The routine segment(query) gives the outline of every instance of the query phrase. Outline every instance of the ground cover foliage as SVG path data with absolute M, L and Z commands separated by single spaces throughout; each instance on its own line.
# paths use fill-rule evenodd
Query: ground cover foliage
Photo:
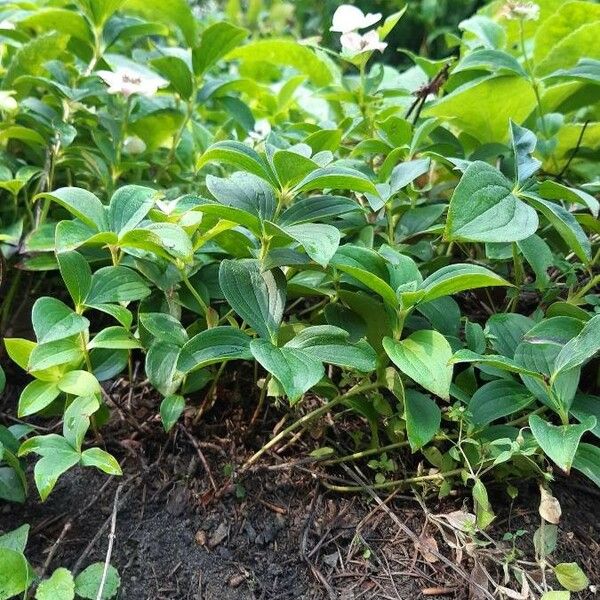
M 554 472 L 578 471 L 600 486 L 600 408 L 597 353 L 600 349 L 598 209 L 600 129 L 599 5 L 588 1 L 490 2 L 444 37 L 447 59 L 408 53 L 415 66 L 399 69 L 378 60 L 407 7 L 383 16 L 340 5 L 329 23 L 333 47 L 280 35 L 273 25 L 290 7 L 228 4 L 223 14 L 196 15 L 185 1 L 83 0 L 76 2 L 0 3 L 1 72 L 0 245 L 2 252 L 2 330 L 6 355 L 0 385 L 20 368 L 28 376 L 17 403 L 18 424 L 0 427 L 0 498 L 22 503 L 27 495 L 26 457 L 35 455 L 34 482 L 43 501 L 64 473 L 77 466 L 120 475 L 119 462 L 102 447 L 100 432 L 110 417 L 104 385 L 122 374 L 134 381 L 134 357 L 143 357 L 145 377 L 162 398 L 156 409 L 168 433 L 185 414 L 202 414 L 223 377 L 235 369 L 255 372 L 248 398 L 259 415 L 266 402 L 301 410 L 307 401 L 320 400 L 235 470 L 243 474 L 272 447 L 326 414 L 359 416 L 364 427 L 350 436 L 356 453 L 344 458 L 326 444 L 312 452 L 313 461 L 331 465 L 369 457 L 373 490 L 415 486 L 444 495 L 464 486 L 471 491 L 474 520 L 469 526 L 483 531 L 495 518 L 486 487 L 496 480 L 514 497 L 516 481 L 537 479 L 542 493 L 542 561 L 548 552 L 544 539 L 559 518 L 549 486 Z M 117 592 L 118 576 L 108 565 L 92 565 L 75 578 L 63 568 L 37 587 L 37 598 L 110 597 Z M 9 598 L 26 590 L 36 579 L 24 556 L 26 527 L 0 537 L 0 597 Z M 564 592 L 540 588 L 547 598 L 561 598 L 588 585 L 577 565 L 561 564 L 553 568 Z M 20 313 L 31 324 L 35 340 L 13 335 Z M 58 416 L 61 428 L 48 434 L 41 424 Z M 408 459 L 416 466 L 410 473 L 398 465 Z

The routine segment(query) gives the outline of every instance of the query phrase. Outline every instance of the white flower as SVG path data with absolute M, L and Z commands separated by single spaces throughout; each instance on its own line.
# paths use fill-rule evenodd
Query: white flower
M 245 142 L 250 144 L 254 142 L 260 142 L 268 136 L 271 131 L 271 127 L 270 122 L 266 118 L 256 120 L 253 130 L 249 132 L 248 136 L 245 140 Z
M 140 138 L 136 136 L 127 136 L 123 143 L 123 150 L 126 154 L 135 155 L 143 153 L 146 149 L 146 145 L 144 141 Z
M 380 41 L 379 36 L 376 30 L 372 30 L 363 35 L 355 32 L 351 32 L 343 34 L 340 39 L 343 50 L 347 53 L 353 55 L 376 50 L 383 52 L 387 46 L 387 43 Z
M 176 209 L 178 203 L 178 199 L 168 201 L 166 200 L 157 200 L 156 205 L 164 214 L 169 215 Z
M 103 71 L 97 71 L 97 75 L 101 77 L 108 86 L 108 93 L 113 94 L 122 94 L 127 98 L 133 94 L 139 94 L 145 96 L 152 96 L 156 94 L 159 88 L 166 86 L 168 82 L 159 76 L 147 75 L 128 68 L 118 68 L 115 72 L 102 70 Z
M 17 27 L 15 25 L 12 21 L 5 19 L 1 21 L 0 22 L 0 30 L 13 30 Z
M 527 2 L 509 1 L 503 6 L 501 15 L 510 20 L 518 19 L 527 20 L 539 20 L 540 6 L 533 2 Z
M 372 14 L 372 13 L 365 14 L 357 7 L 345 4 L 338 7 L 333 16 L 332 23 L 330 31 L 343 33 L 344 34 L 366 28 L 380 21 L 382 17 L 381 13 Z
M 12 91 L 0 91 L 0 110 L 7 112 L 14 112 L 18 110 L 18 105 L 17 101 L 13 96 L 16 92 L 11 90 Z

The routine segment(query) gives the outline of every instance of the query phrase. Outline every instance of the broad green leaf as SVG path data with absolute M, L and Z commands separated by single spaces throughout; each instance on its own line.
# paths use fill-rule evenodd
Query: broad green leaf
M 30 583 L 28 565 L 23 553 L 11 549 L 3 548 L 0 552 L 0 600 L 8 600 L 23 593 L 28 587 Z
M 535 233 L 539 223 L 536 211 L 516 197 L 513 192 L 513 184 L 498 170 L 484 162 L 474 161 L 465 171 L 451 198 L 446 225 L 445 236 L 447 240 L 490 242 L 510 242 L 524 239 Z
M 228 54 L 227 59 L 239 59 L 250 62 L 257 61 L 270 63 L 275 65 L 290 66 L 307 75 L 316 86 L 325 86 L 332 82 L 333 75 L 328 63 L 322 59 L 309 47 L 290 39 L 276 39 L 272 38 L 255 41 L 235 49 Z
M 163 396 L 167 396 L 175 392 L 179 385 L 182 378 L 177 372 L 177 363 L 180 352 L 180 348 L 174 344 L 158 341 L 151 346 L 146 355 L 145 366 L 145 372 L 150 382 Z
M 281 385 L 290 402 L 295 402 L 307 391 L 319 382 L 324 375 L 324 369 L 321 361 L 311 356 L 307 351 L 293 348 L 279 348 L 266 340 L 254 339 L 250 345 L 251 351 L 256 360 L 270 373 L 274 376 Z
M 1 535 L 0 536 L 0 548 L 13 550 L 17 552 L 24 553 L 28 539 L 30 527 L 27 523 L 18 528 Z
M 309 158 L 298 153 L 287 150 L 277 150 L 272 157 L 272 166 L 283 189 L 290 188 L 299 183 L 305 177 L 312 172 L 319 168 L 318 164 Z
M 40 75 L 45 72 L 44 64 L 60 55 L 65 48 L 69 39 L 67 35 L 55 31 L 34 37 L 29 41 L 21 46 L 14 54 L 3 76 L 1 89 L 12 89 L 14 81 L 19 77 L 25 74 Z
M 29 372 L 33 373 L 37 371 L 41 371 L 69 363 L 78 364 L 83 360 L 83 353 L 79 343 L 79 339 L 77 338 L 66 338 L 37 345 L 32 351 L 29 359 L 28 368 Z
M 589 584 L 589 580 L 577 563 L 573 562 L 571 563 L 561 563 L 555 566 L 554 567 L 554 574 L 561 585 L 568 590 L 574 592 L 579 592 L 585 590 Z
M 482 143 L 503 143 L 507 138 L 507 124 L 511 118 L 516 123 L 522 123 L 533 110 L 536 104 L 535 94 L 529 81 L 518 76 L 505 76 L 497 77 L 493 75 L 487 78 L 479 79 L 461 86 L 435 102 L 428 108 L 423 111 L 423 116 L 441 117 L 459 129 L 473 136 Z
M 49 297 L 42 297 L 35 302 L 32 311 L 32 323 L 39 344 L 63 339 L 83 332 L 87 330 L 89 326 L 88 319 L 78 314 L 59 300 Z
M 580 443 L 573 461 L 573 467 L 584 474 L 598 486 L 600 487 L 600 447 L 585 443 Z
M 430 397 L 408 387 L 405 391 L 404 403 L 407 434 L 409 442 L 412 452 L 415 452 L 431 441 L 440 428 L 441 418 L 441 412 L 438 406 Z
M 166 54 L 152 59 L 151 64 L 154 69 L 169 82 L 173 90 L 183 98 L 188 100 L 193 93 L 194 89 L 193 77 L 187 53 L 181 52 L 181 54 Z M 178 49 L 162 49 L 163 52 L 172 52 Z
M 57 386 L 62 392 L 76 396 L 86 396 L 94 394 L 99 394 L 101 391 L 98 381 L 91 373 L 83 370 L 75 370 L 67 372 L 57 383 Z
M 570 413 L 573 414 L 581 423 L 590 416 L 594 416 L 597 421 L 596 427 L 590 432 L 600 439 L 600 398 L 597 396 L 582 394 L 576 394 L 570 409 Z
M 548 269 L 554 265 L 555 261 L 551 250 L 547 243 L 540 237 L 535 234 L 517 243 L 519 249 L 533 270 L 536 276 L 536 288 L 542 290 L 548 287 L 550 282 L 548 274 Z
M 84 189 L 75 187 L 63 187 L 51 192 L 39 194 L 36 198 L 43 198 L 51 200 L 57 203 L 66 209 L 74 216 L 90 227 L 95 231 L 108 231 L 108 220 L 105 207 L 99 199 L 92 193 Z
M 185 408 L 185 399 L 182 395 L 173 394 L 168 396 L 167 396 L 161 401 L 160 408 L 160 414 L 164 429 L 168 433 L 179 419 Z
M 535 174 L 541 166 L 541 162 L 531 156 L 536 149 L 537 139 L 534 133 L 530 130 L 518 125 L 511 120 L 510 123 L 510 136 L 513 150 L 515 165 L 515 180 L 518 184 L 522 184 Z
M 36 346 L 36 343 L 32 341 L 20 338 L 4 338 L 4 344 L 7 352 L 12 361 L 19 365 L 23 370 L 27 370 L 31 354 Z
M 573 215 L 556 203 L 544 200 L 530 193 L 522 194 L 534 208 L 540 212 L 557 231 L 564 240 L 570 249 L 585 263 L 589 262 L 591 258 L 591 245 L 587 236 Z
M 95 377 L 100 381 L 106 381 L 113 378 L 124 370 L 128 363 L 128 350 L 93 349 L 90 353 L 90 359 L 92 366 L 92 371 Z
M 277 334 L 285 306 L 286 294 L 286 282 L 284 274 L 278 269 L 267 271 L 261 270 L 259 261 L 252 259 L 243 260 L 222 260 L 219 270 L 219 282 L 223 293 L 230 305 L 237 313 L 245 321 L 263 338 L 276 342 Z
M 86 20 L 82 15 L 75 11 L 61 8 L 51 7 L 46 8 L 38 8 L 24 18 L 19 21 L 20 24 L 43 33 L 52 31 L 59 32 L 84 41 L 85 42 L 90 42 L 92 37 L 90 29 Z
M 39 585 L 36 591 L 35 600 L 73 600 L 75 596 L 74 588 L 75 589 L 73 576 L 69 570 L 61 567 L 55 570 L 49 579 L 43 580 Z
M 555 378 L 559 373 L 581 365 L 600 351 L 600 315 L 596 315 L 586 323 L 580 333 L 575 337 L 568 341 L 566 345 L 561 349 L 555 361 L 552 377 Z
M 481 49 L 472 51 L 464 56 L 452 71 L 454 73 L 471 70 L 480 70 L 484 69 L 494 73 L 505 75 L 517 74 L 525 78 L 526 72 L 515 57 L 502 50 L 494 49 Z
M 195 76 L 202 75 L 230 51 L 239 46 L 248 34 L 247 30 L 227 22 L 221 21 L 213 24 L 206 28 L 201 37 L 200 43 L 192 52 L 192 61 Z
M 90 565 L 75 578 L 75 591 L 77 596 L 90 600 L 96 600 L 97 598 L 104 571 L 104 562 L 98 562 Z M 120 583 L 120 577 L 117 570 L 111 565 L 109 565 L 105 582 L 101 597 L 101 600 L 109 600 L 116 596 Z
M 484 365 L 507 371 L 529 376 L 535 378 L 542 379 L 543 377 L 540 373 L 530 370 L 514 361 L 514 360 L 502 355 L 483 355 L 477 354 L 467 349 L 463 349 L 456 352 L 451 359 L 451 363 L 454 364 L 466 362 Z
M 529 390 L 522 385 L 512 380 L 498 379 L 485 384 L 478 389 L 472 397 L 468 405 L 468 410 L 472 414 L 473 422 L 478 425 L 486 425 L 500 418 L 519 412 L 528 406 L 534 399 Z
M 154 199 L 157 193 L 154 189 L 136 185 L 127 185 L 120 188 L 112 195 L 108 209 L 108 218 L 110 229 L 121 236 L 127 232 L 135 228 L 145 217 L 154 204 Z
M 126 302 L 143 299 L 150 294 L 150 290 L 142 277 L 135 271 L 128 267 L 120 266 L 108 266 L 100 269 L 93 274 L 90 290 L 86 299 L 86 304 L 90 305 L 107 303 Z
M 556 426 L 543 420 L 542 418 L 536 415 L 529 416 L 529 425 L 534 436 L 539 445 L 547 456 L 553 461 L 564 471 L 569 473 L 571 467 L 581 438 L 585 432 L 589 431 L 596 426 L 596 417 L 588 417 L 580 425 L 566 425 Z
M 142 348 L 140 343 L 126 328 L 119 326 L 110 326 L 100 331 L 88 344 L 88 349 L 97 348 L 120 349 Z
M 187 45 L 191 47 L 195 44 L 197 32 L 197 21 L 194 16 L 189 3 L 185 0 L 170 0 L 166 3 L 162 0 L 125 0 L 123 7 L 124 10 L 141 14 L 149 21 L 165 22 L 177 26 L 182 33 Z
M 42 410 L 52 403 L 60 394 L 60 390 L 56 383 L 37 380 L 34 380 L 25 387 L 20 395 L 18 409 L 18 415 L 20 418 L 34 414 Z
M 223 326 L 206 330 L 193 337 L 182 346 L 177 365 L 178 370 L 184 373 L 215 363 L 233 359 L 246 360 L 251 360 L 250 343 L 251 339 L 246 333 L 236 328 Z
M 500 313 L 491 316 L 486 323 L 485 334 L 490 340 L 492 347 L 500 354 L 509 358 L 513 358 L 516 348 L 522 340 L 524 334 L 528 331 L 535 325 L 535 321 L 525 316 L 514 313 Z
M 65 284 L 74 303 L 78 306 L 82 305 L 90 290 L 92 278 L 91 270 L 88 262 L 81 254 L 75 251 L 66 251 L 55 254 L 57 259 L 61 275 Z
M 593 196 L 582 190 L 566 186 L 550 179 L 544 181 L 539 185 L 538 192 L 543 198 L 551 200 L 561 200 L 567 202 L 586 206 L 590 211 L 594 217 L 598 217 L 600 205 L 599 201 Z
M 208 189 L 218 202 L 224 205 L 240 209 L 262 220 L 272 219 L 276 206 L 276 200 L 273 187 L 262 178 L 251 173 L 237 172 L 226 178 L 218 178 L 211 175 L 206 177 L 206 185 Z
M 330 225 L 314 223 L 307 223 L 303 224 L 291 225 L 283 228 L 286 234 L 301 244 L 308 256 L 321 266 L 326 267 L 338 248 L 341 236 L 340 231 L 335 227 Z
M 385 261 L 380 254 L 370 249 L 357 246 L 346 245 L 339 248 L 331 261 L 331 265 L 337 269 L 349 275 L 367 287 L 381 296 L 390 306 L 395 306 L 398 304 L 395 292 L 386 281 L 389 275 Z
M 342 215 L 350 212 L 362 210 L 355 200 L 341 196 L 317 195 L 298 200 L 281 214 L 277 222 L 281 226 L 302 224 L 303 223 L 312 223 L 332 217 Z
M 179 346 L 183 346 L 188 341 L 188 336 L 186 331 L 178 319 L 166 313 L 141 313 L 139 316 L 140 321 L 144 328 L 154 337 L 159 340 L 167 341 Z
M 341 328 L 329 325 L 320 325 L 305 328 L 286 344 L 285 348 L 296 348 L 304 350 L 306 353 L 323 362 L 364 372 L 369 372 L 375 370 L 377 363 L 377 357 L 372 348 L 365 341 L 352 344 L 348 341 L 349 334 Z
M 392 195 L 396 193 L 422 175 L 428 172 L 431 162 L 430 158 L 421 158 L 400 163 L 393 169 L 390 178 L 390 191 Z
M 107 474 L 119 476 L 123 474 L 119 464 L 113 456 L 107 452 L 99 448 L 93 447 L 83 451 L 81 455 L 81 465 L 85 467 L 94 467 Z
M 65 410 L 63 421 L 63 436 L 71 446 L 79 452 L 86 433 L 89 428 L 91 416 L 99 409 L 100 405 L 96 395 L 90 395 L 77 397 L 69 404 Z
M 541 596 L 540 600 L 570 600 L 571 596 L 570 591 L 550 591 L 545 593 Z
M 415 296 L 422 303 L 429 302 L 438 298 L 452 295 L 461 291 L 484 287 L 501 286 L 512 286 L 509 282 L 485 267 L 465 263 L 461 263 L 443 267 L 428 277 L 418 286 Z M 410 301 L 410 291 L 406 296 Z
M 309 174 L 295 186 L 294 192 L 306 192 L 314 190 L 332 189 L 333 190 L 350 190 L 358 192 L 364 192 L 379 196 L 378 191 L 374 184 L 360 171 L 346 167 L 331 166 L 318 169 Z
M 275 186 L 277 183 L 266 162 L 257 152 L 244 144 L 236 141 L 220 141 L 210 146 L 201 157 L 197 165 L 198 169 L 211 162 L 226 163 L 231 164 L 242 170 L 255 175 L 267 181 Z
M 449 393 L 452 377 L 453 367 L 449 363 L 452 357 L 452 350 L 446 338 L 437 331 L 429 330 L 422 330 L 414 333 L 403 340 L 397 341 L 390 338 L 384 338 L 383 345 L 387 354 L 398 368 L 417 383 L 432 393 L 444 399 L 449 399 Z

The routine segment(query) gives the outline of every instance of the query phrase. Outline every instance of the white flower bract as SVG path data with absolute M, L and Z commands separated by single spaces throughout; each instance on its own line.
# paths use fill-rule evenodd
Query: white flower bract
M 350 5 L 345 4 L 338 7 L 333 15 L 332 24 L 330 31 L 337 32 L 345 34 L 367 28 L 380 21 L 382 17 L 382 13 L 369 13 L 365 15 L 360 8 Z
M 0 21 L 0 30 L 15 30 L 16 26 L 15 25 L 12 21 L 5 19 Z
M 343 50 L 349 54 L 353 54 L 353 55 L 376 50 L 383 52 L 387 46 L 387 43 L 380 41 L 379 36 L 376 30 L 372 30 L 363 35 L 355 32 L 346 33 L 341 36 L 340 40 Z
M 131 155 L 135 155 L 143 153 L 146 149 L 146 144 L 142 139 L 137 136 L 127 136 L 123 143 L 123 151 L 127 154 Z
M 97 75 L 101 77 L 108 86 L 108 94 L 121 94 L 127 98 L 134 94 L 138 94 L 149 97 L 155 95 L 159 88 L 166 86 L 169 83 L 164 79 L 158 76 L 147 75 L 128 68 L 119 68 L 115 71 L 107 71 L 105 70 L 97 71 Z
M 520 19 L 525 20 L 539 20 L 540 6 L 533 2 L 522 2 L 508 1 L 503 7 L 501 15 L 510 20 L 515 20 Z

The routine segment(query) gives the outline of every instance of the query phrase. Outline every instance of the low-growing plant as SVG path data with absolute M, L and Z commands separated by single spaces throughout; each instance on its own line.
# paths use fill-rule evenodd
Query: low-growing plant
M 163 398 L 158 409 L 167 432 L 185 411 L 196 411 L 200 390 L 215 391 L 225 370 L 253 362 L 267 375 L 255 388 L 259 409 L 267 398 L 284 398 L 295 407 L 308 395 L 325 401 L 280 432 L 241 467 L 242 471 L 283 438 L 339 406 L 366 424 L 353 453 L 345 456 L 323 446 L 313 458 L 327 465 L 368 457 L 378 490 L 416 483 L 447 495 L 458 483 L 471 487 L 478 527 L 485 528 L 494 518 L 485 482 L 553 479 L 550 466 L 568 474 L 573 467 L 600 485 L 598 369 L 595 357 L 600 349 L 598 217 L 598 61 L 588 41 L 600 25 L 597 5 L 589 2 L 490 3 L 462 24 L 455 55 L 443 61 L 414 56 L 415 66 L 404 73 L 372 61 L 405 11 L 385 18 L 342 5 L 333 17 L 332 30 L 340 34 L 341 52 L 319 47 L 314 40 L 262 38 L 228 22 L 197 23 L 184 1 L 161 13 L 156 2 L 127 1 L 3 10 L 16 28 L 0 30 L 11 41 L 3 52 L 3 86 L 21 105 L 7 104 L 0 137 L 8 141 L 3 188 L 12 200 L 2 215 L 2 252 L 12 268 L 60 275 L 57 293 L 37 298 L 30 314 L 36 341 L 8 336 L 4 343 L 10 358 L 33 378 L 19 397 L 18 417 L 61 415 L 62 434 L 37 435 L 20 428 L 2 431 L 4 497 L 22 501 L 25 483 L 19 457 L 39 454 L 33 475 L 43 500 L 64 472 L 78 464 L 120 474 L 118 462 L 100 446 L 86 443 L 88 429 L 98 430 L 110 416 L 102 383 L 126 371 L 132 380 L 134 357 L 144 356 L 146 378 Z M 14 274 L 1 311 L 6 327 L 22 283 Z M 413 473 L 396 476 L 401 449 L 420 454 Z M 156 16 L 164 16 L 177 31 L 171 34 Z

